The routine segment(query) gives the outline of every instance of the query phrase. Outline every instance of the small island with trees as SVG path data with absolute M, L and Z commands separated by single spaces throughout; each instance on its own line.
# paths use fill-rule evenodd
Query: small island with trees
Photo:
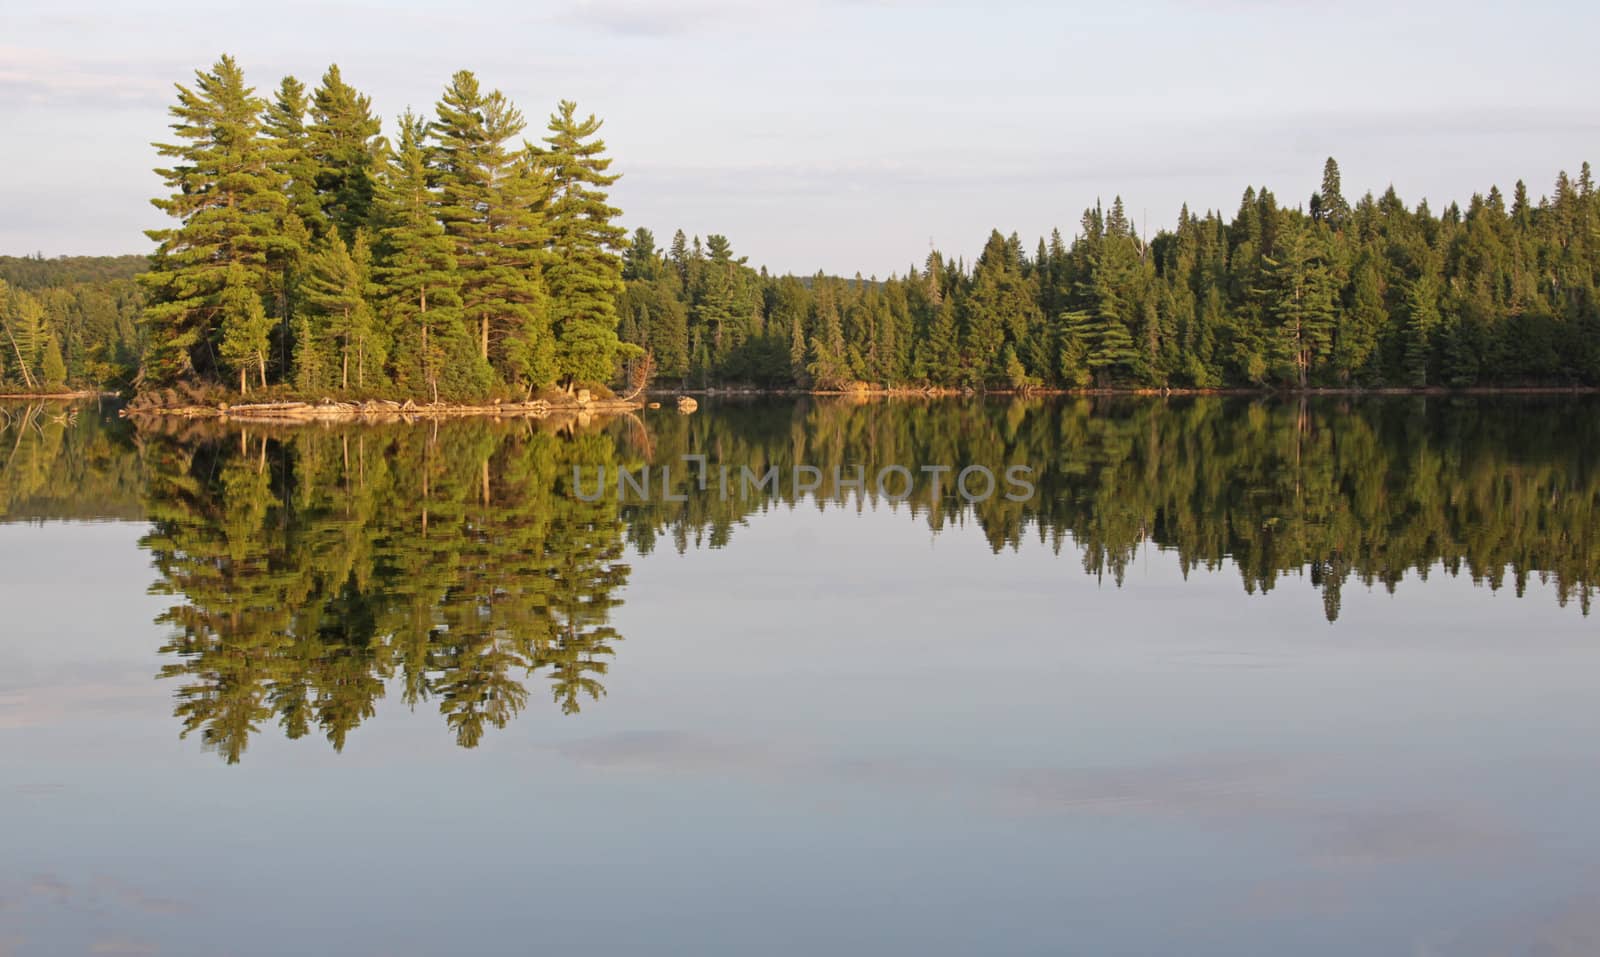
M 151 256 L 0 259 L 0 391 L 33 395 L 88 390 L 135 391 L 134 412 L 312 403 L 329 410 L 540 411 L 561 405 L 632 409 L 652 375 L 665 388 L 899 392 L 1260 391 L 1490 389 L 1594 389 L 1600 383 L 1600 201 L 1587 162 L 1574 180 L 1561 172 L 1551 196 L 1535 200 L 1522 182 L 1434 210 L 1424 201 L 1411 208 L 1393 190 L 1346 200 L 1337 163 L 1327 160 L 1318 192 L 1291 207 L 1263 186 L 1246 189 L 1236 213 L 1180 211 L 1175 228 L 1147 237 L 1118 200 L 1086 210 L 1070 243 L 1057 229 L 1030 253 L 1016 234 L 993 233 L 973 263 L 934 252 L 891 278 L 775 275 L 751 267 L 725 236 L 676 233 L 663 249 L 649 229 L 624 230 L 607 194 L 615 179 L 596 118 L 561 100 L 536 141 L 513 101 L 466 70 L 452 76 L 430 114 L 402 112 L 388 136 L 370 101 L 331 66 L 312 90 L 291 76 L 261 97 L 226 55 L 177 89 L 170 135 L 157 145 L 166 193 L 152 200 L 174 223 L 150 232 Z

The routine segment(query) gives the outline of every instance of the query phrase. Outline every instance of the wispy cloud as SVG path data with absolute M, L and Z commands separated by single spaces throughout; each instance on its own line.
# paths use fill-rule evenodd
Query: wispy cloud
M 159 953 L 159 949 L 153 944 L 124 936 L 98 938 L 90 947 L 90 954 L 121 955 L 152 955 Z
M 125 59 L 95 59 L 69 56 L 41 49 L 0 45 L 0 101 L 33 105 L 103 106 L 152 105 L 166 101 L 171 91 L 170 83 L 158 78 L 166 76 L 185 76 L 164 64 L 146 63 Z
M 564 745 L 559 752 L 578 764 L 615 770 L 733 775 L 764 781 L 806 780 L 952 796 L 1004 812 L 1030 815 L 1151 814 L 1193 816 L 1223 827 L 1253 827 L 1266 820 L 1288 825 L 1299 832 L 1307 858 L 1345 869 L 1412 859 L 1443 859 L 1503 862 L 1527 846 L 1506 822 L 1461 803 L 1436 800 L 1361 805 L 1321 798 L 1318 783 L 1330 768 L 1274 758 L 1202 756 L 1143 765 L 1094 767 L 997 768 L 911 763 L 881 758 L 845 759 L 814 750 L 798 742 L 774 742 L 665 731 L 623 733 Z
M 768 11 L 768 4 L 742 5 L 721 0 L 693 0 L 687 3 L 667 4 L 654 0 L 581 0 L 555 19 L 561 22 L 622 37 L 665 37 L 744 24 Z

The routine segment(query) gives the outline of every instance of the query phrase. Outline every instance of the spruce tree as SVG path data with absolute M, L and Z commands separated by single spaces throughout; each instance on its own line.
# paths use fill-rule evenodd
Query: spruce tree
M 639 227 L 635 231 L 623 252 L 623 279 L 627 281 L 642 280 L 653 280 L 660 277 L 661 264 L 660 251 L 656 248 L 654 234 L 648 228 Z
M 1276 323 L 1276 351 L 1286 372 L 1301 389 L 1308 387 L 1313 366 L 1326 360 L 1331 350 L 1336 320 L 1334 309 L 1334 287 L 1325 262 L 1320 238 L 1312 227 L 1297 217 L 1289 217 L 1280 231 L 1277 258 L 1266 257 L 1269 305 Z
M 1334 230 L 1342 229 L 1351 217 L 1351 210 L 1348 202 L 1342 194 L 1341 176 L 1338 164 L 1334 158 L 1330 157 L 1325 162 L 1321 188 L 1317 196 L 1320 207 L 1320 220 L 1327 222 Z
M 605 144 L 595 136 L 603 123 L 592 115 L 578 120 L 575 102 L 563 100 L 549 119 L 545 148 L 537 157 L 550 182 L 550 193 L 546 208 L 551 254 L 546 270 L 546 281 L 551 298 L 551 316 L 556 345 L 556 367 L 569 388 L 575 380 L 605 381 L 611 378 L 618 358 L 630 350 L 618 339 L 616 301 L 622 287 L 622 261 L 617 252 L 626 246 L 625 231 L 612 221 L 621 211 L 608 205 L 606 189 L 619 178 L 607 172 L 612 160 L 604 156 Z
M 67 372 L 58 337 L 52 334 L 46 340 L 41 360 L 41 374 L 44 385 L 51 389 L 58 389 L 64 386 L 67 380 Z
M 1423 387 L 1429 385 L 1435 340 L 1435 332 L 1440 323 L 1437 282 L 1430 271 L 1424 271 L 1409 287 L 1406 297 L 1406 320 L 1404 344 L 1404 371 L 1408 386 Z

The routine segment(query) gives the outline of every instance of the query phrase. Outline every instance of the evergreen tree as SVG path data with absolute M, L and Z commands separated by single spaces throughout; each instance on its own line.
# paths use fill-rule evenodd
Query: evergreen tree
M 310 99 L 310 123 L 306 130 L 307 151 L 315 167 L 315 185 L 323 217 L 336 228 L 347 243 L 353 243 L 356 230 L 371 225 L 377 171 L 381 158 L 380 121 L 371 114 L 370 98 L 346 84 L 337 64 L 328 68 Z
M 51 389 L 59 389 L 67 383 L 67 370 L 62 354 L 58 338 L 52 334 L 46 341 L 41 361 L 41 372 L 44 385 Z
M 1296 218 L 1290 218 L 1280 231 L 1276 258 L 1265 257 L 1271 309 L 1277 324 L 1277 351 L 1298 387 L 1303 389 L 1309 385 L 1313 367 L 1327 359 L 1331 350 L 1336 320 L 1334 309 L 1334 288 L 1320 246 L 1322 241 L 1311 226 Z
M 434 215 L 439 196 L 432 188 L 426 145 L 427 121 L 408 111 L 399 118 L 399 142 L 389 157 L 379 193 L 381 214 L 381 262 L 376 269 L 388 337 L 392 345 L 397 384 L 408 390 L 424 390 L 437 403 L 443 380 L 446 394 L 461 396 L 480 394 L 487 388 L 489 371 L 461 323 L 461 279 L 452 244 Z
M 550 184 L 527 150 L 511 143 L 526 128 L 522 115 L 500 91 L 483 92 L 471 71 L 457 72 L 436 107 L 437 117 L 431 127 L 433 160 L 442 193 L 439 217 L 454 247 L 462 282 L 463 319 L 477 326 L 480 354 L 506 383 L 516 384 L 526 392 L 553 382 L 557 373 L 550 327 L 550 304 L 542 273 L 548 234 L 544 211 Z
M 1433 358 L 1435 331 L 1440 324 L 1437 283 L 1431 272 L 1425 272 L 1410 284 L 1406 297 L 1406 317 L 1404 359 L 1404 370 L 1408 386 L 1421 387 L 1429 384 Z
M 288 197 L 288 208 L 317 236 L 326 228 L 326 221 L 317 192 L 317 163 L 311 152 L 311 143 L 306 124 L 306 118 L 310 105 L 310 98 L 303 84 L 290 75 L 283 79 L 263 117 L 263 129 L 273 149 L 275 167 Z
M 1320 215 L 1314 218 L 1326 223 L 1336 230 L 1341 229 L 1348 223 L 1351 215 L 1350 205 L 1343 195 L 1340 170 L 1335 158 L 1329 157 L 1325 163 L 1320 191 L 1316 196 L 1318 203 Z
M 17 377 L 30 392 L 41 384 L 42 376 L 40 361 L 49 335 L 44 307 L 35 296 L 21 290 L 11 290 L 0 280 L 0 317 L 17 370 Z
M 242 71 L 231 57 L 223 56 L 208 72 L 197 72 L 194 87 L 178 86 L 178 103 L 170 108 L 177 143 L 156 145 L 159 154 L 177 161 L 170 167 L 156 170 L 173 193 L 152 202 L 180 223 L 174 228 L 146 232 L 159 244 L 149 272 L 140 277 L 150 299 L 141 319 L 146 328 L 145 380 L 153 385 L 170 383 L 191 373 L 209 375 L 218 370 L 215 342 L 219 332 L 219 298 L 232 265 L 243 268 L 248 286 L 261 293 L 267 288 L 267 258 L 280 240 L 280 230 L 287 203 L 272 146 L 261 134 L 262 102 L 245 83 Z
M 642 280 L 648 281 L 660 278 L 662 262 L 659 251 L 656 247 L 654 234 L 647 228 L 639 227 L 635 231 L 623 252 L 623 269 L 622 278 L 626 281 Z
M 247 272 L 240 264 L 229 267 L 226 283 L 220 297 L 221 327 L 220 355 L 224 363 L 238 374 L 240 394 L 248 392 L 248 373 L 256 370 L 261 386 L 266 387 L 266 353 L 270 345 L 269 336 L 272 323 L 265 313 L 260 296 L 250 283 Z
M 325 368 L 329 356 L 337 356 L 338 376 L 337 387 L 347 390 L 351 387 L 353 371 L 355 385 L 365 387 L 368 361 L 380 365 L 382 351 L 375 339 L 372 313 L 367 298 L 368 268 L 365 233 L 358 233 L 356 250 L 354 254 L 337 233 L 330 233 L 326 243 L 310 258 L 305 284 L 305 294 L 310 322 L 311 341 L 301 344 L 306 349 L 318 353 Z
M 617 297 L 622 289 L 622 260 L 616 252 L 626 246 L 625 231 L 612 221 L 621 212 L 607 204 L 606 189 L 619 178 L 606 172 L 612 161 L 604 156 L 604 143 L 595 137 L 602 124 L 592 115 L 578 120 L 575 103 L 563 100 L 548 122 L 547 149 L 539 154 L 539 161 L 549 176 L 551 190 L 547 206 L 548 228 L 552 253 L 546 273 L 552 304 L 552 321 L 556 344 L 556 367 L 570 387 L 575 380 L 605 381 L 612 377 L 618 358 L 630 351 L 617 337 Z

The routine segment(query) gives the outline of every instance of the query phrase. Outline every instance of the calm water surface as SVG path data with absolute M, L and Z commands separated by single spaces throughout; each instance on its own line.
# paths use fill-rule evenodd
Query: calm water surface
M 0 954 L 1310 954 L 1593 954 L 1600 950 L 1600 634 L 1588 610 L 1600 572 L 1600 405 L 1587 399 L 1404 400 L 722 404 L 571 428 L 487 422 L 286 430 L 180 426 L 140 431 L 94 407 L 4 408 L 0 462 Z M 1033 497 L 969 502 L 924 466 L 1031 467 Z M 720 466 L 781 475 L 777 488 L 718 490 Z M 916 479 L 905 502 L 876 495 L 870 476 L 898 464 Z M 616 493 L 617 470 L 650 467 L 649 495 Z M 795 467 L 817 467 L 823 488 L 795 491 Z M 864 464 L 869 494 L 831 484 Z M 706 489 L 682 456 L 706 456 Z

